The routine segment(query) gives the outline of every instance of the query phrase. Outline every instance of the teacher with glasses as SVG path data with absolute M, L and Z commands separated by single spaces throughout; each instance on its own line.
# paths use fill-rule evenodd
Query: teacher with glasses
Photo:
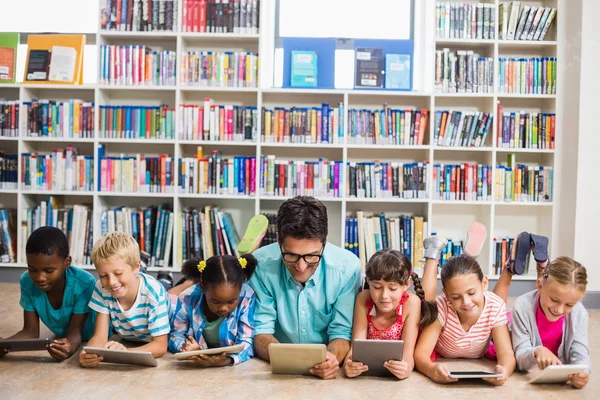
M 258 261 L 258 266 L 249 283 L 256 293 L 255 323 L 256 335 L 254 339 L 255 352 L 260 358 L 269 361 L 268 346 L 272 343 L 327 344 L 327 360 L 311 368 L 311 373 L 324 379 L 335 379 L 338 375 L 339 365 L 349 352 L 355 299 L 362 281 L 360 260 L 350 252 L 327 242 L 328 230 L 327 208 L 318 200 L 309 196 L 297 196 L 282 203 L 277 214 L 277 242 L 256 250 L 253 254 Z

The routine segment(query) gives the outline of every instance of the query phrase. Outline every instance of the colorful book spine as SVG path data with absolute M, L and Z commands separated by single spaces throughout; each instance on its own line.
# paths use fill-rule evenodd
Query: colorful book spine
M 179 192 L 191 194 L 224 195 L 248 195 L 252 196 L 256 194 L 256 156 L 232 156 L 224 157 L 220 151 L 213 151 L 210 157 L 203 157 L 199 150 L 199 156 L 178 159 L 179 173 Z
M 494 39 L 496 30 L 496 8 L 494 4 L 480 3 L 465 3 L 443 2 L 436 2 L 436 15 L 437 39 Z
M 433 170 L 434 200 L 455 201 L 491 201 L 492 193 L 492 187 L 493 167 L 486 165 L 478 165 L 474 163 L 463 163 L 459 164 L 434 164 Z
M 416 199 L 428 199 L 428 163 L 424 162 L 418 163 L 376 162 L 351 162 L 347 163 L 346 174 L 347 179 L 346 186 L 346 192 L 348 197 L 353 198 L 393 198 Z
M 69 243 L 70 256 L 72 257 L 72 265 L 82 266 L 91 264 L 91 254 L 93 242 L 93 215 L 91 207 L 87 205 L 75 205 L 67 207 L 60 206 L 58 207 L 54 206 L 56 200 L 53 196 L 46 201 L 42 201 L 34 208 L 25 209 L 21 221 L 21 237 L 24 239 L 23 246 L 30 234 L 38 228 L 44 226 L 51 226 L 60 229 L 67 236 Z
M 381 110 L 352 109 L 348 110 L 348 143 L 355 144 L 398 145 L 423 145 L 427 136 L 427 127 L 429 116 L 429 110 L 423 109 L 393 109 L 385 105 Z
M 179 110 L 180 126 L 179 124 L 179 139 L 184 140 L 229 141 L 250 141 L 254 142 L 257 140 L 258 120 L 258 116 L 257 107 L 253 106 L 221 105 L 214 104 L 212 99 L 206 98 L 204 104 L 184 104 L 180 105 Z
M 258 83 L 258 55 L 251 52 L 222 52 L 200 51 L 189 51 L 182 54 L 180 71 L 181 77 L 180 82 L 182 85 L 198 87 L 235 87 L 256 88 Z
M 450 238 L 447 238 L 447 243 L 446 247 L 442 251 L 442 253 L 439 262 L 439 269 L 443 268 L 446 262 L 451 258 L 455 256 L 459 255 L 463 253 L 463 241 L 454 241 Z
M 101 215 L 101 230 L 102 234 L 115 231 L 124 232 L 132 235 L 139 245 L 141 254 L 148 258 L 146 265 L 149 267 L 172 267 L 172 257 L 174 229 L 174 213 L 168 209 L 168 206 L 161 205 L 141 209 L 126 207 L 121 207 L 107 208 Z
M 167 106 L 100 106 L 99 127 L 100 138 L 124 139 L 171 140 L 175 138 L 174 134 L 175 128 L 175 109 Z
M 502 148 L 555 149 L 556 119 L 556 114 L 552 113 L 522 112 L 502 112 L 502 106 L 498 105 L 498 113 L 501 117 L 498 122 L 497 136 L 497 147 Z
M 535 58 L 500 58 L 498 69 L 498 92 L 505 94 L 556 94 L 556 78 L 557 72 L 556 57 L 537 57 Z
M 259 34 L 260 0 L 182 0 L 182 32 L 191 32 L 226 33 L 251 34 Z
M 54 149 L 51 154 L 21 153 L 21 180 L 24 190 L 80 191 L 94 191 L 94 156 L 89 156 L 79 155 L 77 149 L 73 147 L 68 147 L 65 149 Z
M 100 0 L 100 11 L 101 29 L 105 31 L 137 32 L 148 31 L 155 31 L 178 32 L 178 24 L 179 0 Z
M 507 262 L 511 257 L 510 257 L 514 241 L 514 237 L 500 237 L 496 238 L 493 238 L 493 265 L 494 271 L 496 275 L 500 275 L 505 267 Z M 529 263 L 526 263 L 526 274 L 529 268 Z
M 260 184 L 261 194 L 267 196 L 291 196 L 304 195 L 320 197 L 341 197 L 340 184 L 343 165 L 342 161 L 329 161 L 322 159 L 315 161 L 297 161 L 277 159 L 274 155 L 261 156 L 260 171 L 261 180 Z
M 557 10 L 556 8 L 531 5 L 524 4 L 520 1 L 513 1 L 500 4 L 499 13 L 499 38 L 503 40 L 525 40 L 532 41 L 544 40 L 548 32 L 551 28 L 555 19 Z
M 0 262 L 7 263 L 13 263 L 17 262 L 17 210 L 8 208 L 0 208 Z
M 495 173 L 496 186 L 495 187 L 495 200 L 499 202 L 553 202 L 553 167 L 549 166 L 542 166 L 517 164 L 511 167 L 509 166 L 500 165 L 496 168 Z
M 132 154 L 118 157 L 103 156 L 100 160 L 100 186 L 99 190 L 109 192 L 132 193 L 140 192 L 145 193 L 172 193 L 175 179 L 175 164 L 174 159 L 166 154 L 163 154 L 157 157 L 150 157 L 140 154 Z
M 176 84 L 176 52 L 171 50 L 152 51 L 152 49 L 142 45 L 125 45 L 121 46 L 113 45 L 102 45 L 100 50 L 101 54 L 100 59 L 100 83 L 106 85 L 158 86 L 168 86 Z
M 486 143 L 486 139 L 492 126 L 493 117 L 492 113 L 482 112 L 443 110 L 437 110 L 435 114 L 434 143 L 438 146 L 449 147 L 483 147 Z
M 94 138 L 95 107 L 93 102 L 88 102 L 78 99 L 74 99 L 66 101 L 44 100 L 39 100 L 35 99 L 30 102 L 24 102 L 23 105 L 26 118 L 24 123 L 28 137 L 82 138 Z
M 277 243 L 277 233 L 276 220 L 277 214 L 262 213 L 268 220 L 268 225 L 267 230 L 260 244 L 260 247 L 263 247 L 273 243 Z
M 20 105 L 18 100 L 10 101 L 0 100 L 0 137 L 19 137 L 19 123 L 20 119 L 19 115 Z
M 268 143 L 310 143 L 339 144 L 343 143 L 344 127 L 343 129 L 344 108 L 341 102 L 338 107 L 332 107 L 328 104 L 324 104 L 320 107 L 304 108 L 299 108 L 293 107 L 288 109 L 281 107 L 277 107 L 273 109 L 262 108 L 261 117 L 262 122 L 261 135 L 262 141 Z
M 18 189 L 18 155 L 14 154 L 7 154 L 0 150 L 0 190 L 14 190 Z
M 465 50 L 451 51 L 448 47 L 441 50 L 436 50 L 435 65 L 435 91 L 443 93 L 493 93 L 494 62 L 493 58 L 486 57 L 482 57 L 478 54 L 470 50 Z

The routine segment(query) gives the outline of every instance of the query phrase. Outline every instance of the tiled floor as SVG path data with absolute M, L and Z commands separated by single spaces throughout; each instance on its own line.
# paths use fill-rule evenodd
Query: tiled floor
M 494 387 L 481 382 L 473 382 L 448 385 L 437 385 L 416 371 L 405 381 L 377 378 L 346 379 L 341 373 L 336 381 L 322 381 L 312 377 L 278 376 L 272 375 L 268 364 L 255 358 L 238 366 L 206 370 L 191 368 L 167 355 L 159 360 L 159 368 L 143 368 L 115 365 L 103 365 L 93 370 L 82 369 L 79 365 L 77 355 L 62 363 L 55 362 L 46 352 L 11 354 L 0 360 L 0 399 L 77 399 L 88 398 L 111 399 L 171 399 L 189 397 L 208 398 L 301 399 L 389 399 L 394 398 L 419 399 L 450 398 L 454 400 L 479 398 L 528 399 L 574 399 L 597 398 L 600 391 L 600 379 L 598 373 L 592 375 L 590 384 L 583 390 L 579 391 L 563 385 L 529 385 L 525 375 L 516 372 L 504 387 Z M 22 311 L 18 304 L 19 298 L 19 289 L 17 284 L 0 284 L 0 337 L 7 337 L 22 328 Z M 593 365 L 600 366 L 600 337 L 592 333 L 600 330 L 600 310 L 590 311 L 590 335 Z M 464 368 L 468 368 L 468 363 L 454 361 Z

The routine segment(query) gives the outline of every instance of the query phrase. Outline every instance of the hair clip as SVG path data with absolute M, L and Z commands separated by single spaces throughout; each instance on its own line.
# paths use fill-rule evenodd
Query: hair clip
M 246 258 L 242 257 L 240 257 L 239 256 L 238 261 L 242 269 L 245 269 L 247 264 L 247 262 Z
M 206 261 L 203 260 L 198 263 L 197 268 L 200 273 L 202 273 L 206 267 Z

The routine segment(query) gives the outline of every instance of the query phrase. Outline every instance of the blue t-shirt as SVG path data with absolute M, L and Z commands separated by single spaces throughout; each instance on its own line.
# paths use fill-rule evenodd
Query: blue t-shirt
M 88 307 L 88 304 L 93 292 L 95 284 L 95 279 L 90 273 L 77 267 L 71 266 L 65 272 L 65 277 L 66 281 L 62 304 L 61 308 L 55 310 L 49 302 L 47 294 L 36 286 L 30 277 L 28 272 L 24 272 L 21 276 L 20 280 L 21 294 L 20 305 L 25 311 L 36 312 L 43 323 L 55 334 L 57 338 L 62 338 L 66 337 L 68 331 L 68 327 L 72 314 L 88 314 L 82 333 L 82 340 L 87 342 L 92 336 L 94 331 L 95 317 L 95 312 Z

